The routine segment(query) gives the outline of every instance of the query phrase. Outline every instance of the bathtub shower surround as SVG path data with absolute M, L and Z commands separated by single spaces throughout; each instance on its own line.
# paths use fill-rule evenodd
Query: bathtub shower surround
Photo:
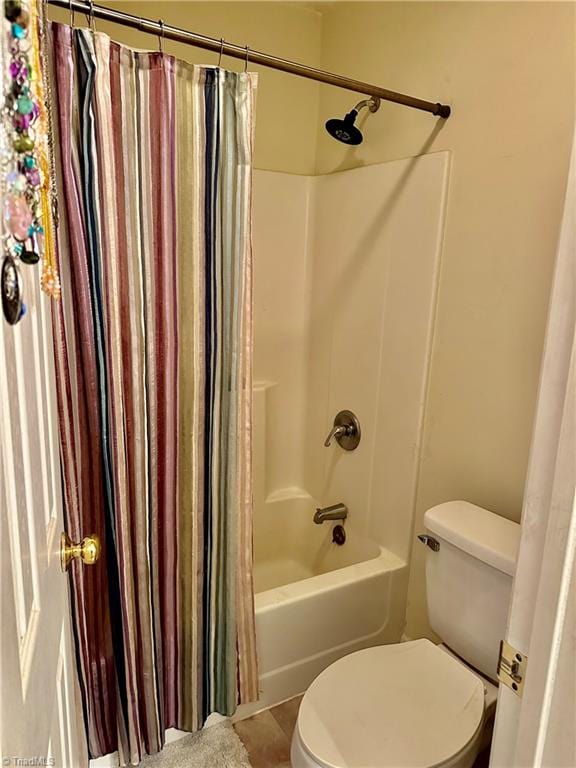
M 240 711 L 244 715 L 302 693 L 318 673 L 341 656 L 366 646 L 399 641 L 403 630 L 416 481 L 419 467 L 421 428 L 432 339 L 450 153 L 444 152 L 314 178 L 256 170 L 254 192 L 255 300 L 254 475 L 255 507 L 254 536 L 257 634 L 261 677 L 259 701 Z M 337 413 L 352 410 L 361 425 L 362 438 L 354 451 L 346 451 L 335 441 L 324 447 Z M 332 541 L 333 523 L 314 524 L 315 509 L 341 503 L 347 507 L 346 542 L 340 546 Z
M 68 532 L 76 540 L 95 532 L 102 540 L 104 556 L 93 568 L 71 569 L 73 623 L 89 746 L 92 757 L 118 750 L 120 765 L 135 764 L 164 745 L 166 728 L 196 730 L 212 710 L 230 716 L 239 701 L 255 699 L 257 682 L 252 579 L 251 436 L 252 277 L 250 217 L 254 76 L 192 66 L 160 53 L 140 53 L 114 43 L 104 34 L 53 24 L 57 121 L 60 136 L 63 215 L 59 245 L 63 298 L 54 315 L 60 431 Z

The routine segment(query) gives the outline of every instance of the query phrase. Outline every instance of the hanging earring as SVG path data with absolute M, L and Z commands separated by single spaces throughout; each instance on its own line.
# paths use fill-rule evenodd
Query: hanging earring
M 1 285 L 2 307 L 5 319 L 11 325 L 15 325 L 22 318 L 26 311 L 25 305 L 22 299 L 22 281 L 19 269 L 15 260 L 10 255 L 6 255 L 2 263 L 0 281 Z
M 219 51 L 218 68 L 222 67 L 221 66 L 221 63 L 223 54 L 224 42 L 225 42 L 223 38 L 221 38 L 220 53 Z
M 162 19 L 158 19 L 158 23 L 160 27 L 160 32 L 158 36 L 159 40 L 159 51 L 162 55 L 164 52 L 164 48 L 163 44 L 164 40 L 164 24 Z
M 249 53 L 249 48 L 247 44 L 245 47 L 245 60 L 244 73 L 247 73 L 248 69 Z

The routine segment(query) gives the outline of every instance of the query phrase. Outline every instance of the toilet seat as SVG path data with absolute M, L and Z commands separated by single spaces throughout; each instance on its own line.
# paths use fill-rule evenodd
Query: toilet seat
M 302 700 L 297 723 L 297 736 L 302 747 L 315 764 L 329 768 L 428 768 L 450 764 L 455 755 L 465 750 L 478 734 L 482 724 L 484 708 L 484 687 L 479 677 L 458 661 L 429 641 L 424 639 L 404 643 L 375 647 L 353 653 L 330 665 L 312 684 Z

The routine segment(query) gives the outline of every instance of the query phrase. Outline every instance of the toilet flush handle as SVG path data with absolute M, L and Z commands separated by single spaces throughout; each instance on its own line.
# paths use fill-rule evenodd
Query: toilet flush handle
M 439 551 L 440 547 L 440 542 L 431 536 L 423 534 L 420 535 L 418 535 L 418 539 L 427 546 L 435 552 Z

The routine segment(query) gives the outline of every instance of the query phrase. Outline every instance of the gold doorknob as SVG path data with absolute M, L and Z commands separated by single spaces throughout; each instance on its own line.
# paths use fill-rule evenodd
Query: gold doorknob
M 80 543 L 74 544 L 67 533 L 63 532 L 61 535 L 61 562 L 62 570 L 66 571 L 71 560 L 79 557 L 85 565 L 92 565 L 99 559 L 101 548 L 99 537 L 95 534 L 85 537 Z

